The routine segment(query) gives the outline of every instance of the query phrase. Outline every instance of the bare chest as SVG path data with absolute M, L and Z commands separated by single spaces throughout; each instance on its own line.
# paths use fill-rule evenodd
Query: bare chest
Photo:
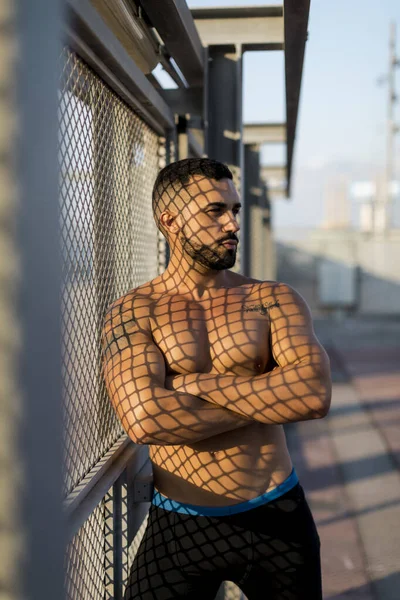
M 257 303 L 248 301 L 240 295 L 233 296 L 218 298 L 197 302 L 177 297 L 157 302 L 154 307 L 152 320 L 152 332 L 154 340 L 164 356 L 169 373 L 209 372 L 214 371 L 220 373 L 233 372 L 237 374 L 260 373 L 264 372 L 273 359 L 270 348 L 270 324 L 268 312 L 257 310 Z

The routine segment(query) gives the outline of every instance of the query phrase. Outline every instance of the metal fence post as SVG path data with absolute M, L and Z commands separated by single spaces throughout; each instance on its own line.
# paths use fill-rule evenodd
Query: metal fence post
M 30 600 L 51 600 L 63 598 L 64 521 L 62 513 L 62 403 L 60 329 L 60 282 L 61 268 L 59 214 L 59 174 L 57 157 L 58 135 L 57 119 L 61 16 L 62 1 L 58 0 L 19 0 L 15 2 L 18 10 L 17 29 L 19 52 L 17 79 L 17 100 L 19 139 L 17 149 L 18 188 L 20 200 L 17 218 L 17 234 L 20 272 L 17 303 L 20 332 L 20 355 L 18 375 L 21 391 L 19 443 L 23 470 L 20 476 L 23 480 L 22 505 L 24 529 L 24 560 L 20 570 L 23 597 Z

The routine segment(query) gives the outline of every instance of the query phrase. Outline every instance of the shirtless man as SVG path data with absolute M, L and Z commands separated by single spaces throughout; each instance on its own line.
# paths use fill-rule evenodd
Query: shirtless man
M 165 273 L 116 300 L 107 312 L 103 333 L 104 374 L 109 396 L 127 434 L 136 444 L 149 444 L 155 487 L 147 527 L 131 570 L 124 600 L 213 600 L 222 581 L 235 581 L 249 600 L 322 600 L 318 534 L 286 446 L 282 424 L 324 417 L 329 410 L 331 390 L 329 360 L 314 334 L 309 309 L 300 295 L 284 283 L 254 280 L 228 270 L 235 264 L 238 240 L 240 201 L 229 170 L 224 164 L 206 158 L 181 160 L 162 169 L 154 185 L 153 206 L 155 220 L 168 241 L 172 255 Z

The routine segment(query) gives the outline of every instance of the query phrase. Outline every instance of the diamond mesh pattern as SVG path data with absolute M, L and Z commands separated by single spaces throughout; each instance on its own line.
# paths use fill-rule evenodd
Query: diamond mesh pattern
M 67 547 L 65 562 L 65 594 L 66 600 L 104 600 L 105 564 L 104 529 L 104 503 L 102 502 L 92 513 Z
M 60 193 L 61 199 L 61 228 L 63 261 L 62 324 L 63 368 L 65 415 L 65 493 L 69 493 L 117 439 L 122 430 L 105 392 L 101 375 L 100 334 L 104 313 L 111 302 L 130 289 L 156 276 L 164 258 L 163 247 L 153 220 L 151 204 L 151 190 L 159 168 L 161 142 L 157 135 L 94 74 L 80 58 L 67 49 L 63 51 L 59 114 L 60 122 L 59 156 L 61 169 Z
M 70 493 L 120 436 L 122 429 L 105 392 L 101 371 L 100 336 L 105 311 L 112 301 L 129 290 L 153 278 L 162 270 L 165 263 L 165 246 L 154 223 L 151 204 L 152 187 L 160 167 L 165 165 L 165 140 L 159 137 L 127 106 L 102 81 L 79 57 L 65 48 L 62 57 L 62 72 L 59 101 L 59 135 L 61 240 L 63 259 L 62 326 L 65 438 L 65 494 Z M 66 557 L 66 597 L 70 600 L 95 600 L 113 596 L 113 515 L 116 508 L 112 489 L 94 511 L 68 546 Z M 128 567 L 126 508 L 126 487 L 122 486 L 123 579 L 127 579 Z

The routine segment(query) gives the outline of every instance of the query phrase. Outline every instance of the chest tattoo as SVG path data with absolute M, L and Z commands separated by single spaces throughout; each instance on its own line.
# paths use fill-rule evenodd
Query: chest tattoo
M 279 300 L 274 301 L 276 302 L 269 302 L 260 304 L 252 305 L 248 305 L 244 304 L 243 303 L 242 308 L 244 312 L 258 312 L 263 315 L 267 315 L 269 310 L 274 307 L 280 307 Z

